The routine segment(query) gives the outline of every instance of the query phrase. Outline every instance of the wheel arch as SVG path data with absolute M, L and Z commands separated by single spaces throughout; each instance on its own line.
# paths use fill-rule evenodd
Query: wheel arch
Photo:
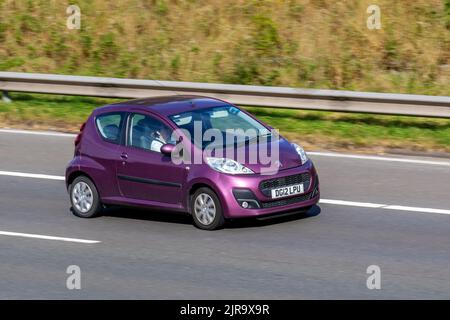
M 77 177 L 84 176 L 90 179 L 96 188 L 98 193 L 99 193 L 100 195 L 99 190 L 95 181 L 90 175 L 85 172 L 80 170 L 78 170 L 71 172 L 66 181 L 66 186 L 68 190 L 70 186 Z
M 187 194 L 186 200 L 186 204 L 187 212 L 192 215 L 191 208 L 191 201 L 192 197 L 195 193 L 195 192 L 201 188 L 205 187 L 211 189 L 216 195 L 221 203 L 220 203 L 223 209 L 224 205 L 221 197 L 215 186 L 211 183 L 209 183 L 205 181 L 197 181 L 199 182 L 194 182 L 189 188 Z

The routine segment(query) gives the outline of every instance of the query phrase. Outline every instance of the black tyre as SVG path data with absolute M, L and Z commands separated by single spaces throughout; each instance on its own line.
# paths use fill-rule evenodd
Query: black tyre
M 92 181 L 88 177 L 84 176 L 78 176 L 72 183 L 69 188 L 70 202 L 71 200 L 72 207 L 71 209 L 74 215 L 83 218 L 92 218 L 100 215 L 102 207 L 98 193 L 97 189 Z
M 218 198 L 214 191 L 206 187 L 204 187 L 197 190 L 192 197 L 190 205 L 191 207 L 191 211 L 195 225 L 199 228 L 205 230 L 213 230 L 221 228 L 224 225 L 225 221 L 223 214 L 222 207 Z

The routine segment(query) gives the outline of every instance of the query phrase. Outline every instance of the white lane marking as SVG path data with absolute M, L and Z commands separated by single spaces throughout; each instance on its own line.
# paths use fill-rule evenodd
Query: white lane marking
M 450 210 L 440 209 L 427 208 L 413 207 L 394 205 L 389 205 L 385 207 L 382 208 L 385 209 L 393 210 L 406 211 L 417 212 L 424 213 L 428 213 L 445 214 L 450 215 Z
M 384 206 L 380 204 L 362 202 L 358 202 L 339 200 L 321 199 L 320 201 L 321 203 L 338 205 L 349 206 L 361 207 L 370 208 L 379 208 Z
M 422 160 L 416 159 L 394 158 L 389 157 L 371 156 L 358 155 L 348 154 L 333 153 L 313 152 L 308 152 L 309 155 L 318 156 L 329 157 L 346 158 L 351 159 L 370 160 L 383 161 L 392 162 L 411 163 L 416 164 L 435 165 L 446 166 L 450 166 L 450 162 L 442 161 L 438 161 Z
M 2 171 L 0 171 L 0 175 L 7 176 L 21 177 L 28 178 L 42 179 L 51 180 L 60 180 L 64 181 L 66 177 L 62 176 L 51 175 L 41 174 L 24 173 L 20 172 Z
M 443 214 L 450 215 L 450 210 L 444 209 L 425 208 L 419 207 L 412 207 L 399 205 L 377 204 L 378 203 L 359 202 L 342 200 L 326 199 L 321 199 L 319 203 L 327 204 L 358 207 L 373 208 L 391 210 L 404 211 L 426 213 L 430 213 Z M 49 180 L 65 180 L 65 176 L 56 176 L 40 174 L 35 174 L 15 172 L 0 171 L 0 175 L 12 176 L 30 178 L 44 179 Z
M 36 135 L 47 136 L 66 137 L 74 138 L 77 135 L 73 134 L 66 133 L 47 131 L 34 131 L 28 130 L 8 129 L 0 129 L 0 133 L 20 134 Z
M 438 165 L 443 166 L 450 166 L 450 161 L 440 161 L 422 160 L 416 159 L 396 158 L 392 157 L 370 156 L 351 154 L 339 153 L 317 152 L 308 152 L 308 154 L 315 156 L 331 157 L 352 159 L 381 161 L 394 162 L 410 163 L 415 164 Z M 45 136 L 66 137 L 75 138 L 77 134 L 61 133 L 60 132 L 44 131 L 21 130 L 15 129 L 0 129 L 0 133 L 22 134 L 39 135 Z
M 357 207 L 374 208 L 388 210 L 404 211 L 408 212 L 427 213 L 450 215 L 450 210 L 444 209 L 425 208 L 419 207 L 415 207 L 396 205 L 379 204 L 373 203 L 369 203 L 349 201 L 336 200 L 326 199 L 321 199 L 319 203 L 328 204 Z
M 70 242 L 79 243 L 90 244 L 94 244 L 102 242 L 100 241 L 94 240 L 90 240 L 73 238 L 59 237 L 44 235 L 35 234 L 21 233 L 4 231 L 0 231 L 0 235 L 9 236 L 19 237 L 32 238 L 47 240 L 59 241 Z

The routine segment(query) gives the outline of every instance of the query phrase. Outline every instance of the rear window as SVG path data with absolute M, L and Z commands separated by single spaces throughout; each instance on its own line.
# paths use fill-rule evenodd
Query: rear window
M 118 144 L 120 141 L 121 126 L 122 124 L 124 115 L 121 113 L 114 113 L 112 114 L 105 114 L 97 116 L 95 122 L 98 130 L 100 134 L 106 141 Z

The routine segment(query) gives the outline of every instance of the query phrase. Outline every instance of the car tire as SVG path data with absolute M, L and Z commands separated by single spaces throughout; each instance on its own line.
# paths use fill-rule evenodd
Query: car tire
M 215 192 L 210 189 L 206 187 L 202 187 L 195 192 L 191 199 L 190 204 L 191 211 L 194 222 L 197 227 L 204 230 L 215 230 L 220 228 L 224 225 L 225 221 L 222 208 L 220 201 Z
M 69 188 L 69 192 L 71 204 L 72 205 L 71 210 L 74 215 L 78 217 L 85 218 L 93 218 L 98 216 L 101 214 L 102 206 L 99 195 L 97 189 L 91 179 L 85 176 L 78 176 L 72 183 Z

